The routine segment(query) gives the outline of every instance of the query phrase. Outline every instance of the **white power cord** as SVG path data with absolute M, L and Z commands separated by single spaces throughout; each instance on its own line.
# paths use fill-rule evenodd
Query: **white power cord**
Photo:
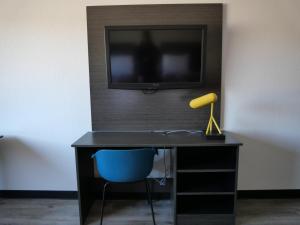
M 175 133 L 179 133 L 183 132 L 191 134 L 195 134 L 198 133 L 203 134 L 203 131 L 201 130 L 156 130 L 152 132 L 157 133 L 162 133 L 163 135 L 167 135 Z
M 164 166 L 164 177 L 160 179 L 154 178 L 155 181 L 159 183 L 159 185 L 164 186 L 166 185 L 167 175 L 168 174 L 166 162 L 166 149 L 164 146 L 163 150 L 163 154 Z

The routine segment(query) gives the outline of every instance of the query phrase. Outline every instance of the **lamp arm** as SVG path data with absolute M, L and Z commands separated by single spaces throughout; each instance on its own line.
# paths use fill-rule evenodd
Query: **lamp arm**
M 221 134 L 222 133 L 213 115 L 214 109 L 214 104 L 213 102 L 209 105 L 211 105 L 210 116 L 206 131 L 206 133 L 205 131 L 206 135 L 211 134 L 212 132 L 212 128 L 213 124 L 214 124 L 219 134 Z

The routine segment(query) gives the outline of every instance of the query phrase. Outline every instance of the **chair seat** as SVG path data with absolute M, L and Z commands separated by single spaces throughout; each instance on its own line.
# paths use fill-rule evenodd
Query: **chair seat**
M 144 148 L 142 149 L 128 149 L 124 150 L 122 149 L 118 150 L 112 149 L 102 149 L 96 152 L 94 155 L 96 162 L 99 175 L 108 181 L 113 182 L 133 182 L 140 181 L 146 178 L 150 173 L 152 171 L 155 152 L 155 150 L 151 148 Z

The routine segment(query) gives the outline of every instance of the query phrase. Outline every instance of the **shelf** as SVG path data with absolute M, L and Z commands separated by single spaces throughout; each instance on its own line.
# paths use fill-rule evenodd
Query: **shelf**
M 230 172 L 234 172 L 237 170 L 233 169 L 180 169 L 176 171 L 178 172 L 176 173 L 206 173 L 211 172 L 209 173 L 218 172 L 224 172 L 222 173 Z
M 177 195 L 180 196 L 187 196 L 202 195 L 233 195 L 236 193 L 234 192 L 177 192 Z
M 208 172 L 210 173 L 179 173 L 177 176 L 177 192 L 185 193 L 189 193 L 194 192 L 194 193 L 201 192 L 234 192 L 235 190 L 235 174 L 234 172 L 228 173 L 212 173 Z
M 229 169 L 236 170 L 236 153 L 235 148 L 226 146 L 217 147 L 213 146 L 209 147 L 202 148 L 200 147 L 181 147 L 177 149 L 177 169 L 181 171 L 184 170 L 214 170 Z
M 233 213 L 234 203 L 234 199 L 235 199 L 234 195 L 206 195 L 202 196 L 197 195 L 199 196 L 177 196 L 177 214 L 228 214 L 232 214 Z
M 180 225 L 197 225 L 201 224 L 210 225 L 230 225 L 235 224 L 234 222 L 235 218 L 233 214 L 205 214 L 197 215 L 183 214 L 179 214 L 181 215 L 177 215 L 177 224 Z

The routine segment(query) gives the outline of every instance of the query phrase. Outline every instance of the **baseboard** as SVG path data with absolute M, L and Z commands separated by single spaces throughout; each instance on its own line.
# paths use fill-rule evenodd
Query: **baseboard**
M 107 199 L 114 200 L 145 200 L 147 199 L 147 195 L 146 192 L 139 192 L 135 193 L 131 192 L 114 192 L 112 193 L 107 193 Z M 163 200 L 170 199 L 171 197 L 170 192 L 164 192 L 166 193 L 160 192 L 153 192 L 152 195 L 152 199 L 157 200 Z M 99 194 L 97 197 L 97 199 L 102 199 L 102 196 Z
M 300 198 L 300 189 L 286 189 L 282 190 L 283 189 L 279 190 L 239 190 L 238 193 L 238 199 L 285 199 L 296 198 Z
M 27 190 L 0 190 L 0 198 L 30 198 L 34 199 L 38 198 L 51 199 L 77 199 L 77 191 L 49 191 Z M 238 191 L 238 199 L 291 199 L 300 198 L 300 189 L 289 189 L 287 190 L 242 190 Z M 114 192 L 108 194 L 106 198 L 115 200 L 120 199 L 146 199 L 145 193 L 141 192 Z M 170 199 L 170 192 L 153 192 L 153 199 Z M 100 198 L 100 194 L 96 197 Z
M 0 190 L 0 198 L 29 198 L 34 199 L 38 198 L 51 199 L 77 199 L 77 191 L 55 191 L 27 190 Z
M 39 199 L 37 198 L 46 199 L 77 199 L 78 195 L 77 191 L 40 191 L 32 190 L 34 191 L 28 190 L 0 190 L 0 198 L 25 199 Z M 147 198 L 146 193 L 140 192 L 108 192 L 107 195 L 107 199 L 115 200 L 119 200 L 140 199 L 145 199 Z M 162 193 L 164 192 L 156 192 L 152 193 L 152 198 L 157 200 L 164 199 L 170 199 L 170 193 L 168 192 Z M 99 192 L 96 197 L 97 199 L 101 199 L 101 193 Z

